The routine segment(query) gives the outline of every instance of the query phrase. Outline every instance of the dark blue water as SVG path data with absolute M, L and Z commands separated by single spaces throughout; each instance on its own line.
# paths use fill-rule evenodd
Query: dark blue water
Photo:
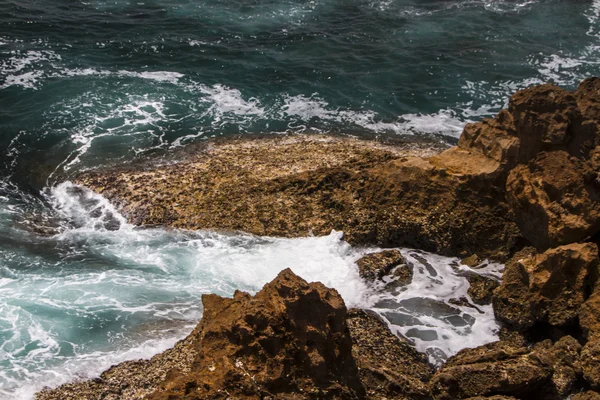
M 114 160 L 127 159 L 150 149 L 167 148 L 207 137 L 234 134 L 309 131 L 372 135 L 440 134 L 457 138 L 465 122 L 495 113 L 515 90 L 537 82 L 553 82 L 570 88 L 587 75 L 600 74 L 599 3 L 591 1 L 473 0 L 416 1 L 400 0 L 366 0 L 146 1 L 0 0 L 0 145 L 4 171 L 14 171 L 20 180 L 37 186 L 54 171 L 61 172 Z
M 237 288 L 254 291 L 288 265 L 304 276 L 338 288 L 348 303 L 370 308 L 382 296 L 359 280 L 354 261 L 361 253 L 348 248 L 337 236 L 291 240 L 218 235 L 214 233 L 133 229 L 103 198 L 59 181 L 83 169 L 122 162 L 216 136 L 315 132 L 455 142 L 466 122 L 495 114 L 516 89 L 547 81 L 573 89 L 582 78 L 600 74 L 600 1 L 596 0 L 411 0 L 212 0 L 208 1 L 156 0 L 150 1 L 0 0 L 0 398 L 30 398 L 35 390 L 80 376 L 92 376 L 115 361 L 152 355 L 185 335 L 201 315 L 200 294 L 210 292 L 230 294 Z M 397 326 L 399 333 L 434 325 L 439 338 L 427 343 L 415 337 L 419 349 L 449 355 L 466 345 L 475 345 L 495 339 L 491 306 L 464 326 L 452 326 L 443 315 L 429 316 L 407 309 L 402 310 L 421 321 L 414 326 Z M 453 275 L 452 260 L 427 255 L 439 272 L 435 282 L 427 276 L 387 305 L 419 295 L 444 302 L 466 288 L 466 282 Z M 117 220 L 122 229 L 113 232 L 105 228 Z M 380 312 L 397 321 L 392 308 Z

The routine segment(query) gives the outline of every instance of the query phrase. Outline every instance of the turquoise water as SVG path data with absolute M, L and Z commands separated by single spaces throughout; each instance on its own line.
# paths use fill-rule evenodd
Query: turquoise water
M 465 280 L 456 276 L 457 261 L 403 250 L 416 266 L 418 279 L 407 291 L 390 297 L 360 281 L 353 262 L 366 250 L 350 249 L 335 232 L 329 237 L 290 240 L 130 227 L 106 200 L 62 181 L 81 170 L 126 161 L 213 137 L 259 133 L 329 132 L 362 136 L 455 142 L 465 123 L 496 113 L 516 89 L 547 81 L 573 89 L 585 76 L 600 75 L 600 1 L 503 0 L 388 1 L 334 0 L 292 1 L 279 0 L 147 1 L 0 0 L 0 398 L 30 398 L 35 390 L 75 378 L 93 376 L 114 362 L 153 355 L 185 335 L 201 316 L 201 293 L 232 294 L 235 289 L 255 291 L 288 265 L 309 280 L 319 280 L 338 289 L 349 304 L 376 308 L 393 323 L 394 330 L 413 337 L 418 348 L 436 362 L 464 347 L 493 340 L 496 326 L 491 319 L 491 308 L 472 316 L 468 308 L 429 314 L 408 300 L 421 296 L 441 303 L 466 290 Z M 436 340 L 424 340 L 418 329 L 436 330 Z M 483 273 L 498 275 L 496 266 Z

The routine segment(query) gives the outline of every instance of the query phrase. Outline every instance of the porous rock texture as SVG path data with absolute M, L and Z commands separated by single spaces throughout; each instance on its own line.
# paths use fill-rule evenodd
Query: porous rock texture
M 119 207 L 131 222 L 143 225 L 167 225 L 181 228 L 239 230 L 261 235 L 294 236 L 329 233 L 330 229 L 343 230 L 349 243 L 393 247 L 408 246 L 466 258 L 469 262 L 489 258 L 508 261 L 501 285 L 494 290 L 494 282 L 471 280 L 470 296 L 486 303 L 491 297 L 495 315 L 504 325 L 498 342 L 460 351 L 436 372 L 405 341 L 393 335 L 379 318 L 359 309 L 348 313 L 338 293 L 319 284 L 309 284 L 286 270 L 254 297 L 238 291 L 232 300 L 212 295 L 204 296 L 205 316 L 194 332 L 173 349 L 150 360 L 116 366 L 94 381 L 73 384 L 40 393 L 38 398 L 132 398 L 177 399 L 182 398 L 297 399 L 320 398 L 427 399 L 566 399 L 596 399 L 600 388 L 600 296 L 598 248 L 600 237 L 600 78 L 589 78 L 573 93 L 549 84 L 518 91 L 498 116 L 466 126 L 457 146 L 443 150 L 415 145 L 392 146 L 361 140 L 314 136 L 298 136 L 214 142 L 193 149 L 178 163 L 153 163 L 84 173 L 75 180 L 103 194 Z M 377 256 L 362 266 L 364 279 L 377 282 L 398 268 L 386 258 L 399 255 L 396 249 L 384 256 Z
M 431 382 L 431 395 L 436 400 L 462 399 L 479 396 L 513 396 L 520 399 L 551 399 L 555 400 L 564 398 L 575 388 L 582 374 L 579 357 L 581 346 L 576 340 L 569 336 L 565 336 L 554 344 L 547 340 L 532 347 L 518 346 L 513 343 L 501 341 L 471 349 L 462 350 L 455 356 L 449 359 L 443 367 L 437 371 Z
M 501 285 L 495 292 L 493 300 L 495 314 L 498 319 L 518 329 L 524 330 L 540 323 L 560 328 L 565 328 L 576 324 L 582 306 L 591 294 L 600 274 L 598 254 L 598 247 L 592 243 L 573 243 L 538 254 L 532 249 L 526 249 L 516 254 L 506 267 Z
M 384 276 L 389 274 L 394 268 L 406 263 L 399 250 L 385 250 L 380 252 L 367 254 L 359 259 L 356 263 L 358 267 L 360 276 L 364 279 L 369 281 L 373 281 L 380 279 Z

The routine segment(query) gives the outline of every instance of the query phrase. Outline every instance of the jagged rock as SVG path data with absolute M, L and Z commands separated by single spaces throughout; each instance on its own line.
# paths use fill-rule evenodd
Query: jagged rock
M 352 354 L 352 341 L 346 322 L 346 308 L 339 294 L 319 283 L 308 283 L 288 269 L 283 271 L 254 296 L 238 291 L 231 299 L 213 295 L 203 295 L 204 317 L 192 335 L 200 338 L 198 345 L 198 355 L 191 373 L 182 374 L 174 373 L 164 381 L 149 399 L 190 398 L 239 398 L 250 399 L 270 397 L 281 398 L 295 394 L 295 398 L 323 397 L 332 398 L 351 398 L 364 396 L 364 392 Z
M 359 259 L 356 263 L 359 269 L 359 273 L 362 278 L 369 281 L 374 281 L 382 278 L 387 275 L 396 267 L 402 264 L 406 264 L 404 259 L 399 250 L 385 250 L 380 252 L 368 254 Z
M 543 249 L 582 240 L 600 230 L 600 186 L 595 181 L 600 170 L 595 171 L 585 162 L 569 155 L 566 151 L 542 152 L 535 159 L 527 165 L 516 166 L 509 174 L 506 185 L 506 198 L 514 213 L 516 222 L 524 236 L 537 247 Z
M 499 286 L 499 282 L 495 279 L 488 277 L 475 273 L 468 273 L 465 278 L 469 281 L 470 286 L 467 292 L 475 304 L 481 305 L 485 305 L 490 303 L 492 299 L 493 291 Z
M 354 345 L 352 350 L 360 372 L 361 379 L 367 391 L 367 397 L 374 399 L 408 399 L 415 400 L 428 398 L 428 382 L 433 373 L 433 369 L 423 354 L 418 352 L 408 343 L 392 333 L 385 322 L 375 313 L 357 309 L 349 309 L 347 320 Z
M 431 382 L 431 393 L 434 399 L 461 399 L 480 396 L 513 396 L 517 398 L 531 398 L 553 400 L 564 399 L 575 386 L 582 373 L 579 358 L 581 347 L 577 341 L 567 335 L 553 345 L 549 340 L 537 344 L 533 348 L 520 346 L 517 342 L 497 342 L 471 349 L 464 349 L 450 359 L 434 376 Z
M 581 113 L 577 105 L 575 94 L 549 84 L 545 84 L 528 88 L 517 92 L 511 98 L 509 103 L 508 112 L 512 115 L 516 131 L 520 133 L 520 141 L 519 162 L 526 162 L 532 158 L 541 151 L 565 146 L 570 139 L 570 128 L 572 124 L 581 119 Z
M 497 395 L 493 395 L 495 396 L 483 397 L 484 396 L 471 397 L 465 400 L 518 400 L 514 397 L 510 396 Z
M 542 254 L 535 254 L 530 248 L 519 253 L 507 264 L 501 285 L 495 292 L 493 298 L 494 313 L 498 319 L 518 329 L 527 329 L 538 323 L 545 323 L 555 327 L 565 327 L 576 323 L 579 309 L 587 298 L 598 278 L 599 271 L 598 250 L 597 245 L 590 243 L 575 243 L 548 250 Z

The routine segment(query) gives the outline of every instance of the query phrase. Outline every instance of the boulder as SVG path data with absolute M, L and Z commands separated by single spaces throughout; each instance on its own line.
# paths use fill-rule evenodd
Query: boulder
M 374 281 L 382 278 L 387 275 L 396 267 L 402 264 L 406 264 L 404 259 L 399 250 L 385 250 L 380 252 L 367 254 L 359 259 L 356 263 L 359 269 L 359 273 L 362 278 L 368 281 Z
M 225 298 L 215 295 L 203 295 L 204 317 L 192 335 L 199 338 L 198 351 L 192 371 L 184 374 L 174 371 L 149 398 L 154 399 L 189 398 L 232 398 L 249 399 L 270 397 L 279 398 L 355 398 L 364 396 L 364 391 L 352 353 L 352 341 L 346 321 L 346 308 L 339 294 L 319 283 L 308 283 L 288 269 L 282 272 L 254 296 L 238 291 L 233 298 Z
M 360 376 L 367 393 L 367 398 L 380 399 L 429 399 L 428 388 L 428 383 L 433 373 L 433 368 L 427 361 L 425 355 L 416 351 L 412 345 L 392 333 L 385 322 L 375 313 L 358 309 L 349 309 L 347 320 L 353 342 L 353 353 L 358 367 Z
M 525 330 L 537 323 L 543 323 L 555 327 L 568 327 L 577 323 L 579 310 L 591 292 L 598 278 L 599 270 L 598 247 L 591 243 L 575 243 L 548 250 L 541 254 L 537 254 L 531 249 L 526 249 L 516 255 L 506 266 L 502 283 L 494 293 L 493 304 L 495 314 L 498 319 L 520 330 Z
M 582 240 L 600 230 L 600 184 L 596 181 L 600 170 L 596 171 L 588 163 L 569 155 L 566 151 L 542 152 L 527 165 L 519 165 L 511 171 L 506 182 L 506 198 L 514 214 L 514 218 L 524 237 L 537 247 L 543 249 Z

